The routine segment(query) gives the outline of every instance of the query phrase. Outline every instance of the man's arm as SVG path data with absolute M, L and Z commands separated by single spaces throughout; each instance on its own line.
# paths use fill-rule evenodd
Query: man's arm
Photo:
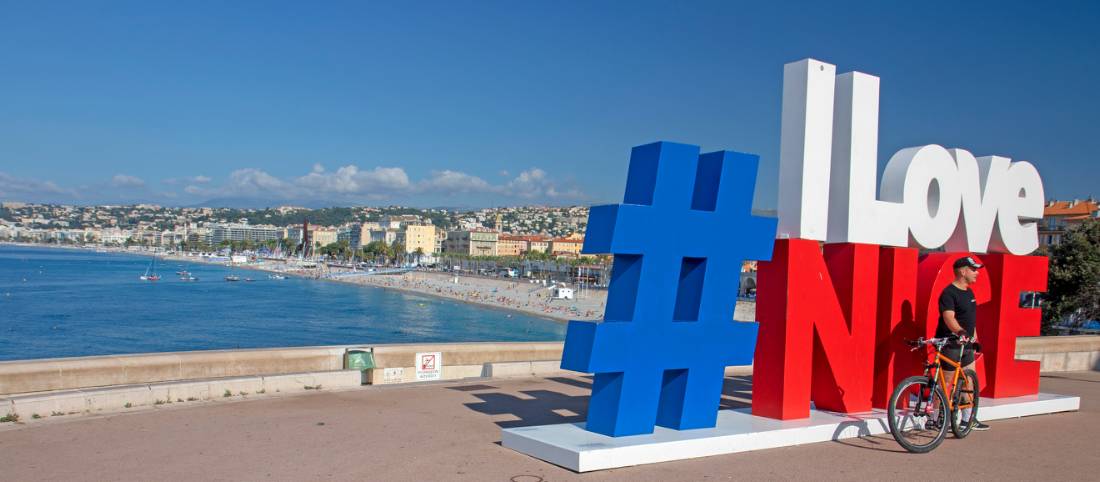
M 957 335 L 961 339 L 965 340 L 967 334 L 956 319 L 954 310 L 947 310 L 942 312 L 942 316 L 945 323 L 951 332 Z

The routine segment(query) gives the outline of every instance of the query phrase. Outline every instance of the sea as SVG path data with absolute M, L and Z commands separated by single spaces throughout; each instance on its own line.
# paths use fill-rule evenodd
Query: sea
M 218 265 L 170 261 L 158 262 L 156 270 L 163 278 L 155 283 L 138 280 L 151 263 L 148 256 L 69 249 L 0 245 L 0 360 L 14 360 L 99 355 L 219 349 L 391 343 L 499 341 L 559 341 L 564 338 L 565 324 L 554 320 L 448 300 L 380 288 L 301 278 L 271 280 L 266 272 L 236 269 Z M 180 281 L 176 271 L 189 270 L 199 281 Z M 225 282 L 224 276 L 238 274 L 242 282 Z

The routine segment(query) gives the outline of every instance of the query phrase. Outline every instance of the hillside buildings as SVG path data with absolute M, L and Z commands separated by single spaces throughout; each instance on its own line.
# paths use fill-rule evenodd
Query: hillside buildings
M 1097 201 L 1090 198 L 1083 200 L 1059 201 L 1049 201 L 1044 208 L 1044 215 L 1039 225 L 1039 236 L 1040 246 L 1048 247 L 1060 244 L 1067 229 L 1086 221 L 1100 218 L 1100 206 Z

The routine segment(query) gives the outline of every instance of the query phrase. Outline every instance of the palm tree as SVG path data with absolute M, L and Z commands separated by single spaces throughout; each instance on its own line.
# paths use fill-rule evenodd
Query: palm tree
M 405 254 L 405 248 L 403 244 L 395 240 L 390 247 L 393 261 L 396 261 L 397 259 Z

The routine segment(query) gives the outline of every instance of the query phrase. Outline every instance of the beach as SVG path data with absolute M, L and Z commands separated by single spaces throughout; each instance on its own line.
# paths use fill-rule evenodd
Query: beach
M 562 321 L 572 320 L 597 320 L 603 317 L 607 292 L 600 290 L 577 290 L 574 299 L 554 299 L 552 288 L 524 280 L 502 279 L 455 275 L 450 273 L 413 271 L 404 274 L 384 275 L 368 275 L 340 278 L 340 281 L 412 292 L 493 307 L 518 311 Z
M 435 272 L 410 272 L 400 275 L 381 275 L 363 276 L 341 280 L 360 284 L 395 289 L 518 311 L 563 321 L 572 320 L 598 320 L 603 318 L 606 300 L 606 290 L 577 290 L 575 299 L 552 299 L 552 290 L 542 285 L 522 280 L 500 279 L 457 275 Z M 755 303 L 750 301 L 738 301 L 734 320 L 743 321 L 755 321 Z

